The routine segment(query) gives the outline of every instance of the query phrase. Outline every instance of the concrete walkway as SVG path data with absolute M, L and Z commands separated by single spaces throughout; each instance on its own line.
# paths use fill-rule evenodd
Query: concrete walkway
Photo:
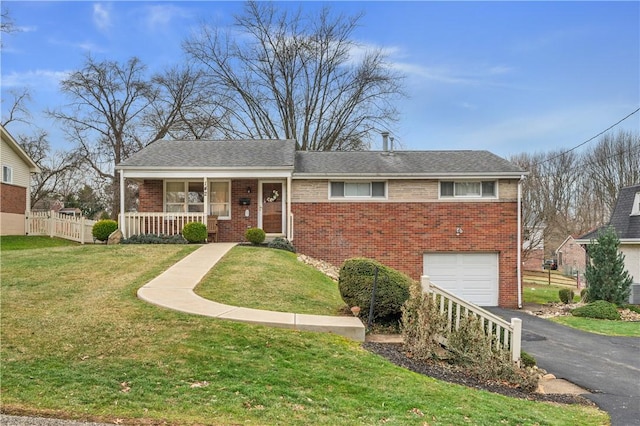
M 236 243 L 210 243 L 201 247 L 168 269 L 160 275 L 139 289 L 137 295 L 141 299 L 155 305 L 187 313 L 268 326 L 318 332 L 329 332 L 344 336 L 357 341 L 365 341 L 365 327 L 357 317 L 347 317 L 312 315 L 270 311 L 231 306 L 205 299 L 195 294 L 193 290 L 211 268 L 233 247 Z

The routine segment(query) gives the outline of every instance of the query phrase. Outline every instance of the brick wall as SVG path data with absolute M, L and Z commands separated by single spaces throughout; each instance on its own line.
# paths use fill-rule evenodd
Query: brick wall
M 163 180 L 145 180 L 139 187 L 139 203 L 138 210 L 141 212 L 145 212 L 149 213 L 154 212 L 164 212 L 163 203 Z
M 0 211 L 4 213 L 20 214 L 24 214 L 26 209 L 26 201 L 27 188 L 4 183 L 0 183 Z
M 244 234 L 247 228 L 256 227 L 258 220 L 258 180 L 244 179 L 246 180 L 233 180 L 231 183 L 231 220 L 219 220 L 218 224 L 219 228 L 219 242 L 240 242 L 245 241 Z M 250 206 L 242 206 L 239 204 L 240 198 L 249 198 L 250 202 Z M 249 210 L 249 217 L 245 216 L 246 210 Z M 248 187 L 252 192 L 247 192 Z
M 294 244 L 300 252 L 339 265 L 347 258 L 359 256 L 372 258 L 406 273 L 417 280 L 423 272 L 423 256 L 425 252 L 497 252 L 499 256 L 499 305 L 514 308 L 517 304 L 517 204 L 513 202 L 450 203 L 446 202 L 422 203 L 326 203 L 293 203 L 292 208 L 294 216 L 295 237 Z M 464 232 L 456 236 L 456 227 L 461 227 Z
M 577 244 L 573 238 L 569 238 L 561 248 L 559 248 L 557 256 L 558 262 L 558 269 L 564 273 L 569 274 L 573 274 L 577 271 L 583 273 L 586 268 L 586 253 L 583 247 L 579 244 Z

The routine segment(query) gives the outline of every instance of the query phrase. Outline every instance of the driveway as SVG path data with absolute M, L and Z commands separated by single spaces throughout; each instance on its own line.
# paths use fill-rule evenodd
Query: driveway
M 607 336 L 589 333 L 567 327 L 523 312 L 498 308 L 488 308 L 488 310 L 508 320 L 513 317 L 521 318 L 523 322 L 522 349 L 535 357 L 538 366 L 559 377 L 590 391 L 592 393 L 584 395 L 610 414 L 612 425 L 617 426 L 640 425 L 640 338 Z

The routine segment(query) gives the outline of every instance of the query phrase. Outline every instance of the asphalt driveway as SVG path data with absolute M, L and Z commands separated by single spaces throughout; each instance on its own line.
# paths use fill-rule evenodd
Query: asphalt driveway
M 488 310 L 508 320 L 514 317 L 522 318 L 523 324 L 522 349 L 535 357 L 538 366 L 559 377 L 590 391 L 591 394 L 584 395 L 610 414 L 613 426 L 640 425 L 640 338 L 603 336 L 574 329 L 518 311 L 495 308 L 488 308 Z

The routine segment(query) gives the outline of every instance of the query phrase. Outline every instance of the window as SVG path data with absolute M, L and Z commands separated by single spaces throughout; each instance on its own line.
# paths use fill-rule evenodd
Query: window
M 640 192 L 636 192 L 634 202 L 632 208 L 631 215 L 640 215 Z
M 2 169 L 2 182 L 11 184 L 13 179 L 12 180 L 13 175 L 11 166 L 4 166 L 3 164 Z
M 165 184 L 165 211 L 171 213 L 181 213 L 188 212 L 192 213 L 205 212 L 204 194 L 204 182 L 200 181 L 187 182 L 181 181 L 167 181 Z M 217 215 L 220 218 L 226 219 L 230 218 L 230 181 L 210 181 L 208 184 L 209 197 L 207 214 Z
M 330 198 L 385 198 L 386 194 L 386 185 L 384 181 L 370 182 L 364 182 L 360 181 L 354 182 L 337 181 L 330 183 Z
M 496 191 L 496 181 L 440 181 L 440 196 L 443 198 L 451 197 L 470 198 L 494 198 L 497 196 Z
M 230 218 L 230 185 L 228 181 L 212 181 L 208 183 L 209 189 L 209 210 L 208 214 L 216 215 L 220 218 Z

